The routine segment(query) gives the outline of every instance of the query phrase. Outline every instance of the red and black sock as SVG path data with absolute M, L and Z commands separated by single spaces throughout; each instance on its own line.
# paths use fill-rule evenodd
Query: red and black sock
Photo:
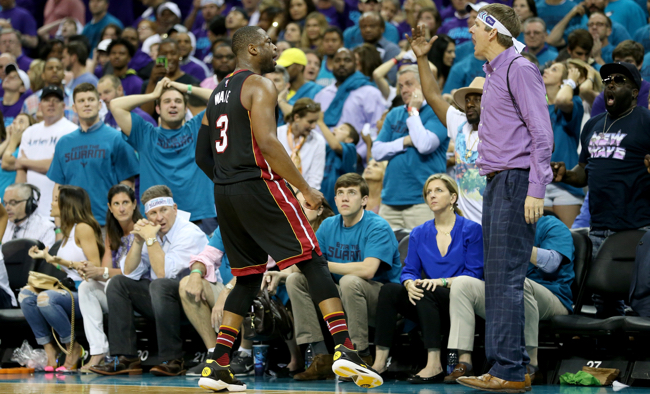
M 354 346 L 351 341 L 349 336 L 345 313 L 343 311 L 333 312 L 323 317 L 333 338 L 336 345 L 341 344 L 349 349 L 354 350 Z
M 220 325 L 218 336 L 213 354 L 214 360 L 221 366 L 226 366 L 230 364 L 230 354 L 234 343 L 240 330 L 238 330 L 230 326 Z

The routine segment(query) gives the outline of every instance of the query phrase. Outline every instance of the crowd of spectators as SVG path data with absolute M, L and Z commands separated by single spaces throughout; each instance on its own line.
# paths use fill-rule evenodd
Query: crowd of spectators
M 475 56 L 471 30 L 481 9 L 495 3 L 512 6 L 519 20 L 518 39 L 527 45 L 520 55 L 537 67 L 543 79 L 554 141 L 553 161 L 554 182 L 546 186 L 544 205 L 548 214 L 538 224 L 524 289 L 526 312 L 525 336 L 531 374 L 536 373 L 538 321 L 572 312 L 573 250 L 568 228 L 589 227 L 595 255 L 603 241 L 614 232 L 650 227 L 650 178 L 643 160 L 650 151 L 648 96 L 650 89 L 650 3 L 640 0 L 497 0 L 485 2 L 458 0 L 197 0 L 183 5 L 163 0 L 0 0 L 0 197 L 0 225 L 7 220 L 2 243 L 23 237 L 41 241 L 46 249 L 31 248 L 29 255 L 56 266 L 76 284 L 73 305 L 66 293 L 24 287 L 17 296 L 9 287 L 4 264 L 0 264 L 0 308 L 21 307 L 36 340 L 48 353 L 48 371 L 74 370 L 86 349 L 92 357 L 83 370 L 108 375 L 140 372 L 133 313 L 155 322 L 159 355 L 166 361 L 150 370 L 156 375 L 200 375 L 201 366 L 189 369 L 184 365 L 180 325 L 185 318 L 191 322 L 209 352 L 213 350 L 225 300 L 234 283 L 219 229 L 212 183 L 194 162 L 198 133 L 212 90 L 237 67 L 230 41 L 237 30 L 250 24 L 263 28 L 278 46 L 277 67 L 265 76 L 274 82 L 278 95 L 277 138 L 310 186 L 323 192 L 326 203 L 316 211 L 304 209 L 335 278 L 348 316 L 350 336 L 361 356 L 380 373 L 386 370 L 398 313 L 420 325 L 428 364 L 408 379 L 414 385 L 471 375 L 475 315 L 485 317 L 482 218 L 486 178 L 478 170 L 483 87 L 486 82 L 485 59 Z M 333 357 L 324 340 L 306 280 L 296 267 L 279 272 L 270 257 L 265 287 L 291 305 L 295 318 L 295 339 L 286 341 L 292 357 L 286 371 L 297 380 L 331 379 Z M 251 342 L 243 340 L 231 363 L 236 374 L 252 374 Z M 625 302 L 593 295 L 599 317 L 624 314 Z M 71 341 L 69 317 L 73 307 L 82 318 L 88 344 Z M 441 348 L 459 351 L 460 360 L 448 377 L 442 369 Z M 396 229 L 411 231 L 406 261 L 400 263 Z M 52 328 L 69 351 L 64 364 L 58 363 Z M 310 346 L 314 362 L 306 366 L 299 345 Z M 410 41 L 411 29 L 421 30 L 429 43 Z M 511 74 L 512 88 L 525 89 L 525 82 Z M 61 240 L 56 257 L 47 250 Z

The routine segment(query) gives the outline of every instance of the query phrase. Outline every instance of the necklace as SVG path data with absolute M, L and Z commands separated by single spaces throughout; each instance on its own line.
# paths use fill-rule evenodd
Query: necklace
M 450 236 L 451 232 L 451 230 L 452 232 L 455 225 L 456 217 L 454 214 L 454 221 L 451 226 L 451 228 L 448 232 L 440 230 L 436 224 L 435 227 L 438 232 L 448 236 Z M 434 223 L 435 225 L 435 220 Z
M 473 153 L 473 149 L 475 148 L 477 144 L 479 139 L 478 135 L 477 135 L 474 142 L 470 148 L 468 149 L 467 149 L 465 157 L 466 157 L 466 160 L 469 160 Z M 469 142 L 469 137 L 473 132 L 474 131 L 470 131 L 470 135 L 468 136 L 468 140 Z
M 617 121 L 629 115 L 634 110 L 634 106 L 633 108 L 629 109 L 626 114 L 614 120 L 606 130 L 605 129 L 606 124 L 609 114 L 610 113 L 606 112 L 606 118 L 603 127 L 603 131 L 601 134 L 601 136 L 607 133 L 616 122 Z

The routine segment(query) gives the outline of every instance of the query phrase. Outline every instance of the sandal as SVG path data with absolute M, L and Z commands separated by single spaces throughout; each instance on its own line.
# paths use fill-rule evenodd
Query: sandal
M 44 372 L 54 372 L 55 370 L 55 368 L 51 366 L 47 366 L 45 367 L 44 368 Z

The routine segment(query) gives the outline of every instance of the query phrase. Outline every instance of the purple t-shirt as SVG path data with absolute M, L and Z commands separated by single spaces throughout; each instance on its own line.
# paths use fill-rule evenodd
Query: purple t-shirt
M 455 41 L 456 45 L 462 44 L 464 42 L 471 40 L 471 34 L 469 33 L 469 29 L 467 25 L 467 17 L 463 18 L 458 18 L 454 15 L 453 19 L 448 19 L 440 28 L 436 34 L 445 34 L 451 37 Z
M 12 105 L 8 106 L 4 105 L 2 96 L 0 99 L 0 110 L 3 114 L 5 126 L 7 126 L 11 124 L 16 116 L 21 113 L 22 107 L 24 102 L 27 97 L 33 93 L 30 89 L 28 91 L 22 94 L 17 102 Z
M 317 11 L 324 15 L 331 26 L 339 27 L 341 30 L 345 30 L 348 27 L 354 24 L 348 17 L 350 13 L 349 4 L 345 3 L 344 13 L 339 13 L 333 5 L 329 8 L 317 8 Z
M 135 53 L 128 65 L 128 67 L 138 71 L 145 67 L 153 61 L 150 56 L 138 49 Z
M 33 16 L 26 10 L 17 6 L 11 9 L 3 9 L 0 13 L 0 18 L 9 20 L 13 28 L 19 31 L 24 35 L 35 36 L 37 35 L 37 25 L 35 20 Z
M 442 23 L 443 25 L 448 20 L 455 17 L 454 15 L 456 11 L 452 6 L 450 6 L 445 8 L 440 12 Z
M 181 70 L 188 74 L 193 76 L 196 78 L 200 81 L 202 81 L 207 77 L 205 69 L 198 64 L 190 60 L 187 64 L 181 65 Z
M 211 43 L 207 35 L 207 30 L 204 29 L 200 27 L 191 31 L 194 33 L 196 40 L 195 54 L 193 55 L 200 60 L 204 61 L 206 56 L 210 54 Z
M 30 58 L 23 54 L 21 54 L 17 59 L 17 64 L 22 71 L 28 72 L 30 66 L 33 59 Z
M 127 71 L 127 75 L 123 78 L 121 80 L 122 85 L 125 96 L 129 95 L 140 94 L 141 92 L 143 81 L 135 72 L 135 71 L 131 69 Z

